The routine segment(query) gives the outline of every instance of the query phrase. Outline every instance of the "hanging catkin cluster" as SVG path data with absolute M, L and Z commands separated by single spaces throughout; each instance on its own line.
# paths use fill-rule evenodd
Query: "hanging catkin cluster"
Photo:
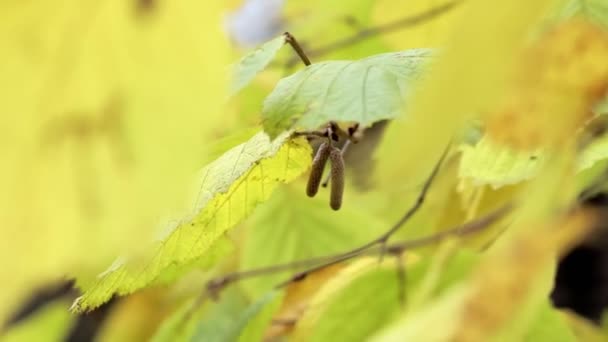
M 306 192 L 309 197 L 314 197 L 317 193 L 320 185 L 327 160 L 329 159 L 331 164 L 330 177 L 331 188 L 330 191 L 330 205 L 332 209 L 339 210 L 342 204 L 342 200 L 344 189 L 344 161 L 341 150 L 333 146 L 328 142 L 324 142 L 318 149 L 313 161 Z

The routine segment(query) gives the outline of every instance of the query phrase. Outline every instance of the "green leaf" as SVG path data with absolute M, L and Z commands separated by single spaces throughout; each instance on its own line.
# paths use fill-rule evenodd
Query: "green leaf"
M 308 309 L 297 326 L 296 337 L 313 341 L 324 341 L 328 340 L 343 341 L 361 340 L 367 338 L 387 324 L 400 312 L 404 309 L 399 301 L 401 284 L 398 279 L 397 269 L 394 262 L 379 264 L 377 258 L 368 258 L 354 263 L 342 271 L 322 288 L 312 300 Z M 468 275 L 477 260 L 477 256 L 465 251 L 461 251 L 446 258 L 445 254 L 438 260 L 434 257 L 417 260 L 416 256 L 409 254 L 412 259 L 411 265 L 405 265 L 405 286 L 404 290 L 405 308 L 410 308 L 410 300 L 416 301 L 415 307 L 426 307 L 426 303 L 431 301 Z M 425 291 L 424 302 L 420 302 L 416 297 Z M 344 331 L 344 326 L 349 326 L 348 330 Z
M 70 331 L 70 328 L 74 318 L 67 309 L 69 304 L 62 300 L 58 300 L 43 307 L 26 320 L 13 326 L 7 331 L 2 331 L 3 327 L 0 331 L 1 340 L 5 342 L 45 341 L 61 341 L 66 340 L 67 335 Z
M 252 341 L 262 341 L 265 332 L 272 320 L 273 316 L 280 307 L 282 300 L 282 298 L 277 291 L 271 291 L 250 306 L 239 318 L 240 326 L 240 334 L 239 341 L 245 342 Z
M 169 316 L 163 320 L 161 324 L 155 332 L 151 340 L 153 342 L 185 342 L 191 339 L 196 329 L 196 321 L 200 318 L 204 311 L 203 308 L 194 308 L 195 299 L 186 301 L 182 304 L 173 312 Z
M 594 111 L 595 113 L 600 114 L 608 114 L 608 97 L 606 97 L 603 99 L 595 106 Z
M 350 202 L 339 211 L 332 211 L 328 204 L 328 194 L 323 192 L 313 199 L 304 196 L 305 184 L 295 183 L 291 186 L 283 188 L 270 200 L 262 205 L 251 218 L 247 225 L 247 234 L 240 257 L 240 268 L 245 270 L 337 253 L 362 244 L 377 236 L 388 225 L 374 217 L 364 208 L 356 207 L 356 203 Z M 270 276 L 252 279 L 243 283 L 244 288 L 253 296 L 259 296 L 280 281 L 285 280 L 291 272 L 281 272 Z
M 228 298 L 227 293 L 222 295 L 222 299 L 217 308 L 213 308 L 212 312 L 201 319 L 197 332 L 192 341 L 218 342 L 229 341 L 237 341 L 241 336 L 241 340 L 248 341 L 261 341 L 263 336 L 264 330 L 270 321 L 273 314 L 281 303 L 281 297 L 279 292 L 275 291 L 270 291 L 250 305 L 247 305 L 245 297 L 241 292 L 239 298 L 232 299 Z
M 539 310 L 535 319 L 526 335 L 526 341 L 541 341 L 564 342 L 574 342 L 578 341 L 572 330 L 568 325 L 566 321 L 554 307 L 547 300 Z
M 471 291 L 464 286 L 458 286 L 432 302 L 413 315 L 405 315 L 401 317 L 393 324 L 373 336 L 370 340 L 374 342 L 421 341 L 431 341 L 435 342 L 446 341 L 450 341 L 453 334 L 458 328 L 459 318 L 462 314 L 464 305 Z M 439 321 L 441 326 L 437 327 Z
M 399 283 L 393 263 L 386 262 L 379 266 L 377 258 L 366 258 L 358 261 L 343 270 L 326 284 L 312 299 L 307 310 L 298 323 L 295 333 L 295 340 L 318 341 L 345 341 L 362 340 L 395 316 L 399 310 Z M 346 325 L 350 329 L 343 329 Z
M 265 329 L 279 305 L 282 297 L 280 292 L 274 291 L 269 292 L 251 304 L 239 287 L 230 287 L 223 291 L 219 301 L 208 301 L 204 307 L 194 309 L 192 300 L 187 301 L 166 319 L 153 337 L 153 342 L 176 341 L 236 341 L 241 336 L 242 341 L 261 341 Z
M 430 60 L 432 49 L 413 49 L 402 52 L 380 54 L 357 61 L 334 61 L 314 64 L 295 74 L 281 80 L 265 101 L 262 114 L 265 131 L 273 137 L 286 129 L 315 129 L 331 120 L 340 121 L 357 122 L 366 127 L 379 120 L 394 118 L 400 114 L 407 102 L 412 83 L 421 76 L 424 63 Z
M 540 170 L 543 162 L 547 157 L 547 153 L 542 150 L 528 151 L 517 151 L 509 147 L 492 142 L 490 138 L 484 137 L 475 146 L 461 145 L 462 154 L 459 169 L 459 177 L 471 180 L 475 186 L 488 185 L 497 188 L 507 185 L 516 184 L 534 178 Z M 604 135 L 590 142 L 579 154 L 577 161 L 577 173 L 590 169 L 597 163 L 608 158 L 608 135 Z
M 579 16 L 583 16 L 594 22 L 608 27 L 608 3 L 604 0 L 569 0 L 558 13 L 559 17 L 564 18 L 568 18 L 579 15 Z
M 262 45 L 262 46 L 246 55 L 238 62 L 233 67 L 232 84 L 231 82 L 230 96 L 233 96 L 249 84 L 255 77 L 258 73 L 265 69 L 275 56 L 280 49 L 286 42 L 284 34 L 278 37 Z
M 475 146 L 465 145 L 461 146 L 462 154 L 459 169 L 459 177 L 472 180 L 474 185 L 480 186 L 488 184 L 495 188 L 518 183 L 525 180 L 533 178 L 539 171 L 544 157 L 542 151 L 516 151 L 506 146 L 499 145 L 491 141 L 492 140 L 484 136 Z
M 608 135 L 605 134 L 600 137 L 596 139 L 586 146 L 584 150 L 580 154 L 578 162 L 578 171 L 586 170 L 592 167 L 597 163 L 608 158 Z
M 200 191 L 192 216 L 183 220 L 165 232 L 156 245 L 151 257 L 144 261 L 119 261 L 100 276 L 97 280 L 73 305 L 73 309 L 78 312 L 89 310 L 98 306 L 115 294 L 123 295 L 152 284 L 165 270 L 179 268 L 184 269 L 189 265 L 200 263 L 221 236 L 250 214 L 257 204 L 266 201 L 279 184 L 290 182 L 308 168 L 311 160 L 311 149 L 305 138 L 290 139 L 288 131 L 273 142 L 262 131 L 246 142 L 230 150 L 202 171 Z

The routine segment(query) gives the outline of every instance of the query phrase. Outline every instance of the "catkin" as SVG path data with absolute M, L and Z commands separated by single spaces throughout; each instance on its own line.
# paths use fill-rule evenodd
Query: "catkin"
M 344 189 L 344 160 L 340 149 L 333 147 L 329 156 L 331 163 L 331 178 L 330 205 L 333 210 L 339 210 L 342 204 L 342 201 Z
M 313 161 L 311 171 L 308 180 L 306 192 L 309 197 L 313 197 L 317 194 L 319 187 L 323 174 L 324 168 L 330 153 L 330 144 L 327 142 L 323 142 L 325 143 L 321 144 L 315 156 Z

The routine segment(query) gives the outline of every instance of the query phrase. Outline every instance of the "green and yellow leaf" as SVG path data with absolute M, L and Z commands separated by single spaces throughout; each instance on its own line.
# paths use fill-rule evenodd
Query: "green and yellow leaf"
M 152 254 L 143 260 L 119 261 L 99 277 L 74 304 L 74 311 L 85 311 L 95 308 L 116 294 L 121 295 L 127 294 L 151 284 L 165 271 L 198 263 L 204 259 L 217 240 L 227 231 L 249 215 L 258 204 L 268 199 L 279 184 L 292 181 L 308 168 L 311 158 L 311 150 L 305 138 L 291 139 L 288 131 L 273 142 L 262 132 L 253 137 L 247 142 L 233 148 L 202 171 L 200 189 L 191 217 L 185 218 L 164 232 L 164 236 L 159 239 Z

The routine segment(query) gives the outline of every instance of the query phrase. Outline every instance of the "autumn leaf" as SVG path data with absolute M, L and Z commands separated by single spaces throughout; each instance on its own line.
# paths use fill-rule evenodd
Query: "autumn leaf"
M 59 2 L 3 2 L 0 6 L 0 37 L 3 113 L 0 125 L 6 128 L 0 147 L 4 165 L 0 173 L 2 218 L 0 258 L 7 261 L 0 270 L 0 279 L 6 283 L 0 298 L 0 321 L 4 321 L 8 313 L 29 291 L 66 275 L 88 277 L 98 272 L 114 258 L 138 245 L 142 239 L 151 238 L 159 218 L 182 208 L 193 172 L 201 166 L 200 158 L 205 155 L 205 142 L 222 119 L 220 110 L 226 84 L 227 43 L 220 30 L 221 5 L 217 2 L 203 3 L 191 0 L 164 3 L 160 6 L 137 6 L 135 1 L 112 0 L 100 2 L 64 1 Z
M 529 150 L 566 142 L 572 137 L 573 127 L 580 127 L 591 118 L 593 107 L 604 98 L 608 91 L 608 66 L 605 62 L 608 57 L 608 32 L 586 21 L 574 19 L 561 23 L 543 34 L 531 47 L 524 51 L 515 73 L 511 89 L 507 91 L 504 99 L 494 115 L 490 117 L 487 123 L 487 134 L 493 140 L 520 150 Z
M 190 265 L 205 257 L 216 241 L 229 229 L 233 227 L 250 214 L 257 204 L 268 199 L 278 184 L 289 182 L 301 174 L 310 165 L 311 153 L 307 140 L 301 138 L 291 139 L 289 131 L 271 143 L 265 133 L 261 132 L 253 137 L 247 142 L 233 148 L 202 171 L 200 191 L 191 216 L 184 218 L 164 233 L 147 261 L 138 260 L 132 263 L 128 261 L 119 261 L 99 277 L 74 304 L 73 309 L 80 312 L 93 309 L 108 300 L 115 294 L 122 295 L 127 294 L 151 284 L 163 273 L 176 267 Z

